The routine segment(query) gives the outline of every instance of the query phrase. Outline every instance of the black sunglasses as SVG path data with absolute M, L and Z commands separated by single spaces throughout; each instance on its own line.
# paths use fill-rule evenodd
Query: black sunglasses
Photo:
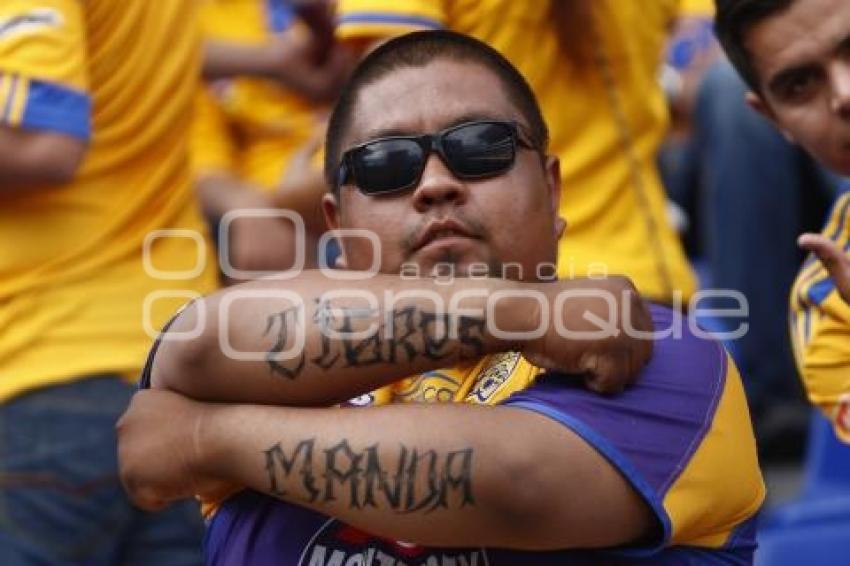
M 383 195 L 407 190 L 418 185 L 431 152 L 436 152 L 448 168 L 457 178 L 467 180 L 481 179 L 501 175 L 511 169 L 515 161 L 517 147 L 534 149 L 533 145 L 522 138 L 517 123 L 508 121 L 486 120 L 462 123 L 434 134 L 418 136 L 393 136 L 372 140 L 352 148 L 343 154 L 338 172 L 336 189 L 351 181 L 366 195 Z

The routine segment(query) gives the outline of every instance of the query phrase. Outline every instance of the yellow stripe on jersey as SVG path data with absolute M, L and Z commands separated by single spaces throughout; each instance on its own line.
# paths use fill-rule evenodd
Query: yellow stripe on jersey
M 672 543 L 690 544 L 711 548 L 719 548 L 724 546 L 737 525 L 756 513 L 765 499 L 766 489 L 761 476 L 751 472 L 758 469 L 754 438 L 751 431 L 749 412 L 739 373 L 727 353 L 727 374 L 721 399 L 711 422 L 711 427 L 682 473 L 669 490 L 664 500 L 673 528 Z M 728 478 L 722 485 L 711 480 L 716 477 Z M 733 444 L 727 441 L 732 436 L 739 437 L 739 442 Z M 715 494 L 706 491 L 706 486 L 715 486 Z M 747 431 L 747 437 L 741 437 L 741 431 Z M 745 445 L 752 449 L 743 449 Z
M 6 119 L 6 123 L 11 126 L 19 126 L 22 122 L 24 110 L 28 98 L 30 81 L 24 77 L 19 77 L 12 94 L 11 104 L 9 108 L 9 112 Z
M 13 93 L 14 75 L 8 74 L 0 74 L 0 124 L 5 124 L 7 119 L 6 116 L 10 110 L 13 102 L 12 97 Z

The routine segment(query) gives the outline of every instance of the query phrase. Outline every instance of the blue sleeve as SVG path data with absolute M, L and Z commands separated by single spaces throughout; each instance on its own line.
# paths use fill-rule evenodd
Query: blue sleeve
M 27 129 L 47 130 L 61 133 L 87 141 L 91 136 L 91 121 L 92 103 L 89 95 L 58 84 L 33 80 L 30 84 L 20 127 Z
M 627 480 L 653 511 L 659 526 L 657 538 L 638 548 L 631 548 L 626 552 L 633 556 L 654 554 L 670 542 L 672 531 L 671 520 L 663 504 L 666 493 L 684 469 L 708 431 L 724 388 L 726 372 L 726 353 L 716 342 L 687 334 L 679 339 L 662 339 L 656 342 L 653 358 L 640 375 L 635 385 L 617 396 L 602 396 L 587 390 L 575 377 L 551 372 L 540 377 L 532 387 L 507 399 L 502 405 L 534 411 L 555 420 L 578 435 L 607 459 Z M 666 313 L 656 310 L 653 314 L 657 326 L 665 321 Z

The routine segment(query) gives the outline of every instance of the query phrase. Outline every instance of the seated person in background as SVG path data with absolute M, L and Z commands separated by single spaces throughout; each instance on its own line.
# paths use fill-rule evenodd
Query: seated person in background
M 327 26 L 313 24 L 302 12 L 285 2 L 213 0 L 202 3 L 201 18 L 207 47 L 205 64 L 209 81 L 200 87 L 195 101 L 192 152 L 198 193 L 205 212 L 215 228 L 224 215 L 248 209 L 269 210 L 270 216 L 227 218 L 228 241 L 220 242 L 223 274 L 233 281 L 293 267 L 298 246 L 306 252 L 305 263 L 315 266 L 315 242 L 324 229 L 320 202 L 325 189 L 320 159 L 316 159 L 327 113 L 352 66 L 353 58 L 333 40 L 331 14 L 327 13 Z M 293 220 L 274 215 L 277 209 L 296 211 L 304 222 L 306 238 L 295 232 Z M 319 62 L 314 54 L 321 42 L 327 52 Z
M 506 564 L 750 562 L 754 547 L 754 517 L 765 496 L 745 399 L 736 367 L 716 341 L 698 336 L 681 315 L 663 307 L 649 307 L 650 321 L 632 286 L 621 279 L 559 280 L 552 278 L 563 221 L 558 216 L 559 160 L 547 152 L 548 131 L 533 94 L 517 70 L 493 49 L 467 36 L 436 30 L 390 40 L 367 56 L 342 95 L 330 120 L 326 146 L 326 175 L 334 190 L 323 201 L 328 225 L 341 236 L 345 273 L 301 272 L 285 282 L 255 281 L 198 301 L 181 313 L 150 357 L 145 377 L 159 390 L 140 391 L 119 428 L 124 483 L 139 505 L 153 509 L 198 492 L 205 500 L 227 498 L 209 517 L 206 556 L 210 564 Z M 645 363 L 651 345 L 655 352 L 633 386 L 614 396 L 587 390 L 619 390 Z M 610 319 L 609 307 L 620 313 L 603 337 L 593 320 Z M 381 243 L 378 250 L 363 236 L 351 237 L 351 229 L 369 232 Z M 652 343 L 643 331 L 654 328 L 665 336 Z M 362 277 L 374 262 L 381 273 Z M 411 273 L 438 274 L 437 278 L 413 278 Z
M 850 12 L 850 4 L 843 0 L 717 0 L 717 33 L 730 59 L 752 90 L 746 95 L 750 104 L 776 125 L 788 139 L 801 145 L 827 167 L 842 175 L 850 175 Z M 804 234 L 798 242 L 812 254 L 800 271 L 791 294 L 791 333 L 798 364 L 810 401 L 821 408 L 832 422 L 839 438 L 850 443 L 850 258 L 846 255 L 850 245 L 850 195 L 844 194 L 835 204 L 822 234 Z

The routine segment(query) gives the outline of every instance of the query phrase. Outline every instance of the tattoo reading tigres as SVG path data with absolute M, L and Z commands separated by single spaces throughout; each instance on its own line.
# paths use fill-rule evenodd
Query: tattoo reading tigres
M 321 329 L 321 351 L 310 358 L 305 351 L 287 360 L 280 360 L 280 354 L 294 341 L 304 315 L 303 305 L 296 305 L 270 315 L 267 319 L 264 335 L 273 335 L 275 342 L 265 356 L 272 373 L 290 379 L 296 379 L 308 362 L 325 370 L 337 367 L 359 367 L 382 363 L 409 362 L 421 356 L 433 360 L 441 360 L 456 352 L 462 358 L 478 357 L 484 354 L 483 334 L 486 322 L 483 318 L 428 312 L 413 306 L 386 311 L 382 320 L 368 336 L 357 339 L 353 338 L 358 322 L 377 319 L 378 313 L 370 309 L 332 306 L 329 301 L 316 299 L 317 309 L 311 321 Z M 457 330 L 455 343 L 446 331 L 452 322 Z
M 301 440 L 292 450 L 286 451 L 279 442 L 263 452 L 269 480 L 269 493 L 280 498 L 295 497 L 310 503 L 324 504 L 340 501 L 352 509 L 386 507 L 402 514 L 421 512 L 428 513 L 441 508 L 460 508 L 475 504 L 471 482 L 473 450 L 469 448 L 441 453 L 433 450 L 422 451 L 402 445 L 395 457 L 380 456 L 380 447 L 376 443 L 361 450 L 353 450 L 346 439 L 324 450 L 317 450 L 314 439 Z M 305 495 L 297 495 L 301 490 Z

